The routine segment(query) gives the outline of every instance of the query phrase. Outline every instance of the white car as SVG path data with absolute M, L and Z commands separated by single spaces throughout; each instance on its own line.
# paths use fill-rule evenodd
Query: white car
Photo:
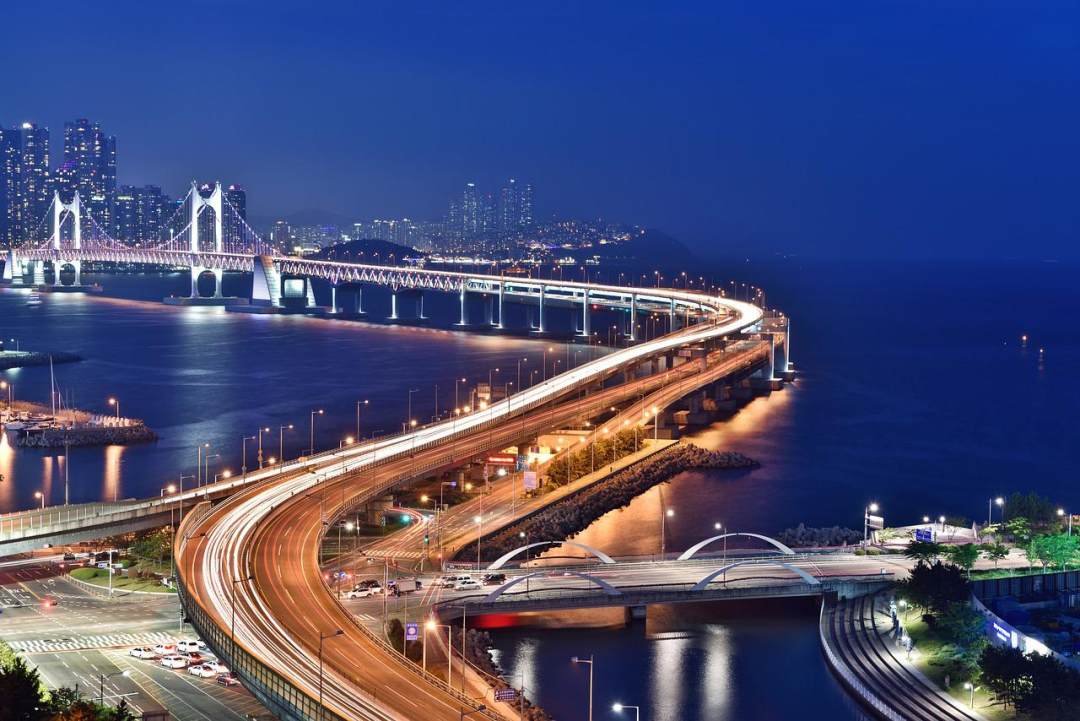
M 200 640 L 194 640 L 189 639 L 180 641 L 176 645 L 176 647 L 179 652 L 184 652 L 188 653 L 193 652 L 197 652 L 205 649 L 205 643 Z
M 181 669 L 188 666 L 188 660 L 182 656 L 176 655 L 169 655 L 161 658 L 160 665 L 168 668 Z
M 472 580 L 472 577 L 468 575 L 445 575 L 436 579 L 433 583 L 436 585 L 446 587 L 455 587 L 459 582 Z
M 152 648 L 155 655 L 160 656 L 167 656 L 176 654 L 177 649 L 175 644 L 158 644 Z
M 466 591 L 479 590 L 483 588 L 482 584 L 474 578 L 468 578 L 463 580 L 459 580 L 453 587 L 453 591 Z
M 157 658 L 159 654 L 152 648 L 148 647 L 137 647 L 130 649 L 129 654 L 131 656 L 142 659 L 152 659 Z
M 229 669 L 217 661 L 211 660 L 212 661 L 207 661 L 202 664 L 203 667 L 212 670 L 216 674 L 229 674 Z
M 366 598 L 373 595 L 373 590 L 368 588 L 360 588 L 349 591 L 344 594 L 345 599 L 356 599 Z
M 192 665 L 188 670 L 189 674 L 204 678 L 214 678 L 218 675 L 214 669 L 210 668 L 208 664 Z

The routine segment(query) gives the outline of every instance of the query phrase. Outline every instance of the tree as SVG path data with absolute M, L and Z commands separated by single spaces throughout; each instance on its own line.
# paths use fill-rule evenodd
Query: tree
M 1066 535 L 1061 533 L 1039 537 L 1042 552 L 1050 563 L 1058 566 L 1061 570 L 1065 570 L 1068 564 L 1075 560 L 1080 542 L 1080 537 Z
M 1006 508 L 1012 517 L 1022 517 L 1030 521 L 1033 527 L 1045 528 L 1057 522 L 1056 507 L 1050 500 L 1033 492 L 1027 494 L 1013 493 L 1006 502 Z
M 1080 674 L 1064 665 L 1054 657 L 1037 654 L 1031 654 L 1026 657 L 1028 674 L 1031 680 L 1030 686 L 1022 690 L 1016 699 L 1017 709 L 1026 712 L 1030 718 L 1042 721 L 1071 721 L 1076 718 L 1076 708 L 1080 700 Z
M 1028 672 L 1028 661 L 1019 649 L 990 645 L 985 648 L 980 657 L 981 678 L 985 685 L 1006 708 L 1031 687 L 1031 678 Z
M 1000 542 L 982 544 L 980 550 L 985 558 L 994 562 L 996 569 L 999 561 L 1004 559 L 1008 556 L 1009 548 Z
M 1039 553 L 1040 549 L 1036 539 L 1030 539 L 1025 542 L 1023 549 L 1024 554 L 1029 564 L 1029 570 L 1033 569 L 1034 564 L 1039 561 Z
M 1030 545 L 1036 559 L 1042 566 L 1045 574 L 1047 567 L 1053 562 L 1051 536 L 1042 535 L 1033 538 Z
M 987 642 L 985 631 L 986 621 L 984 617 L 971 606 L 970 602 L 950 602 L 939 620 L 939 628 L 947 640 L 966 649 L 970 649 L 976 658 Z
M 944 564 L 939 561 L 931 565 L 920 562 L 911 570 L 909 577 L 898 584 L 898 593 L 911 603 L 924 609 L 928 613 L 939 616 L 947 610 L 950 603 L 966 601 L 970 595 L 969 583 L 960 567 L 950 564 Z
M 931 563 L 940 557 L 943 552 L 943 545 L 938 543 L 926 541 L 910 541 L 904 552 L 905 557 L 920 562 L 927 563 Z
M 1021 544 L 1025 543 L 1031 539 L 1032 533 L 1031 524 L 1027 518 L 1020 516 L 1016 516 L 1009 519 L 1005 524 L 1005 530 L 1013 540 Z
M 21 657 L 16 657 L 0 670 L 0 699 L 3 699 L 3 705 L 0 709 L 0 717 L 5 721 L 36 721 L 42 714 L 44 704 L 41 694 L 41 681 L 37 671 L 29 667 Z
M 974 544 L 963 544 L 954 546 L 947 547 L 945 551 L 952 563 L 965 570 L 969 578 L 971 570 L 978 558 L 979 552 L 978 547 Z

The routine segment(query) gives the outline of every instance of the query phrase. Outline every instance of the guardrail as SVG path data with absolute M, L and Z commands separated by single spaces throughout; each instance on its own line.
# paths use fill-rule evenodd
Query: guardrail
M 886 704 L 853 674 L 846 664 L 839 659 L 831 647 L 825 629 L 826 598 L 823 600 L 819 616 L 819 636 L 822 649 L 830 667 L 850 691 L 855 694 L 883 718 L 889 721 L 906 721 L 903 717 Z

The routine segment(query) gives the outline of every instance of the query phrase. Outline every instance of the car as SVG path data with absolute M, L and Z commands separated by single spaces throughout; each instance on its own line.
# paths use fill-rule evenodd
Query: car
M 176 647 L 179 652 L 191 653 L 200 651 L 205 649 L 205 644 L 202 640 L 188 639 L 177 642 Z
M 160 665 L 168 668 L 179 669 L 186 668 L 189 664 L 188 658 L 178 655 L 168 655 L 162 657 L 160 661 Z
M 369 597 L 373 595 L 373 591 L 368 588 L 361 588 L 357 589 L 354 589 L 345 593 L 344 598 L 351 600 L 365 598 Z
M 201 664 L 210 659 L 207 656 L 198 652 L 181 652 L 177 654 L 187 660 L 189 664 Z
M 217 676 L 217 683 L 225 687 L 237 686 L 240 682 L 231 673 L 228 673 Z
M 96 563 L 96 568 L 104 570 L 106 570 L 110 567 L 110 563 L 107 561 L 103 562 L 100 562 Z
M 172 643 L 166 644 L 159 644 L 153 647 L 153 652 L 159 656 L 165 656 L 174 655 L 177 650 L 176 645 Z
M 483 578 L 484 585 L 500 585 L 506 581 L 506 575 L 503 573 L 493 573 L 489 574 L 486 574 Z
M 445 587 L 454 587 L 458 582 L 466 580 L 472 580 L 472 576 L 465 574 L 458 574 L 454 575 L 444 575 L 435 580 L 434 584 Z
M 228 674 L 229 672 L 228 668 L 223 665 L 219 662 L 215 660 L 208 660 L 201 665 L 212 670 L 217 674 Z
M 354 589 L 357 589 L 363 587 L 374 589 L 380 589 L 381 585 L 379 581 L 374 579 L 365 579 L 361 581 L 354 585 Z
M 482 584 L 478 581 L 472 578 L 468 578 L 463 580 L 459 580 L 453 587 L 453 591 L 465 591 L 478 590 L 482 588 Z
M 72 553 L 64 553 L 62 559 L 64 561 L 73 561 L 77 560 L 77 556 Z
M 157 658 L 159 654 L 151 647 L 136 647 L 129 650 L 129 655 L 141 659 L 152 659 Z
M 213 678 L 218 675 L 216 671 L 212 669 L 207 665 L 203 664 L 189 666 L 188 673 L 203 678 Z

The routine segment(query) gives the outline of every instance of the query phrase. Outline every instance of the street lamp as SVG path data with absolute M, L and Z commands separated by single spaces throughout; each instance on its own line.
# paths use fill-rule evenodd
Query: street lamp
M 44 495 L 42 491 L 35 491 L 33 496 L 41 501 L 40 506 L 43 511 L 45 504 L 45 500 Z
M 120 418 L 120 404 L 117 398 L 111 397 L 107 399 L 110 406 L 115 406 L 116 412 L 116 419 L 119 420 Z
M 0 381 L 0 390 L 7 390 L 7 408 L 10 413 L 12 405 L 13 385 L 6 381 Z
M 482 525 L 483 519 L 482 515 L 476 515 L 474 518 L 474 522 L 478 525 L 477 548 L 477 572 L 479 573 L 481 569 L 481 552 L 482 530 Z M 482 495 L 481 497 L 481 505 L 482 503 Z
M 293 424 L 289 424 L 286 426 L 279 426 L 279 458 L 283 463 L 285 458 L 283 451 L 283 431 L 286 429 L 291 430 L 295 429 Z
M 257 459 L 259 469 L 263 468 L 263 443 L 262 439 L 264 433 L 268 433 L 272 430 L 268 427 L 260 428 L 258 432 L 258 448 Z
M 593 682 L 594 660 L 591 654 L 588 659 L 576 656 L 572 657 L 571 661 L 576 664 L 585 664 L 589 665 L 589 681 L 588 704 L 588 721 L 592 721 L 593 715 Z
M 666 552 L 666 519 L 674 516 L 674 510 L 669 508 L 662 514 L 661 555 L 661 560 L 664 559 Z
M 254 440 L 257 438 L 254 436 L 246 436 L 242 438 L 242 475 L 246 480 L 246 473 L 247 469 L 246 464 L 246 440 Z
M 617 713 L 621 713 L 625 709 L 633 709 L 635 714 L 635 721 L 640 721 L 640 710 L 639 706 L 633 705 L 625 705 L 616 701 L 612 706 L 612 710 Z
M 974 692 L 977 688 L 970 682 L 965 682 L 964 687 L 965 690 L 969 691 L 969 707 L 973 708 L 973 702 Z
M 869 519 L 871 513 L 876 513 L 879 509 L 877 502 L 871 502 L 864 510 L 864 533 L 863 546 L 865 547 L 868 541 Z
M 452 649 L 451 626 L 437 623 L 432 617 L 425 624 L 425 631 L 435 631 L 440 628 L 446 628 L 448 633 L 447 654 L 447 685 L 449 686 L 451 682 L 451 676 L 452 670 L 451 666 L 452 658 Z M 426 672 L 426 633 L 423 645 L 423 658 L 422 667 Z
M 356 429 L 355 436 L 358 440 L 361 438 L 360 429 L 361 405 L 368 405 L 369 401 L 366 399 L 362 401 L 358 400 L 356 403 Z
M 1070 512 L 1068 515 L 1068 535 L 1071 536 L 1072 526 L 1072 515 Z M 1060 517 L 1066 515 L 1065 509 L 1059 508 L 1057 511 L 1057 515 Z
M 411 426 L 415 426 L 415 422 L 413 421 L 411 409 L 412 401 L 412 395 L 417 392 L 419 392 L 419 389 L 408 389 L 407 410 L 407 421 Z
M 1006 502 L 1004 497 L 998 497 L 994 499 L 994 503 L 1000 508 L 1001 519 L 1001 523 L 1004 524 L 1005 514 L 1005 506 Z
M 197 448 L 197 458 L 196 475 L 197 487 L 201 487 L 203 481 L 202 474 L 202 455 L 204 449 L 209 449 L 210 443 L 207 442 L 199 445 Z
M 108 674 L 99 674 L 100 684 L 99 704 L 104 705 L 104 683 L 106 679 L 116 676 L 130 677 L 132 671 L 128 670 L 122 670 L 124 671 L 119 671 Z
M 318 649 L 319 663 L 319 699 L 320 719 L 324 716 L 323 695 L 323 644 L 325 639 L 328 638 L 344 635 L 344 630 L 338 629 L 330 634 L 325 634 L 320 631 L 319 636 L 319 645 Z
M 317 410 L 312 410 L 311 413 L 309 440 L 309 454 L 314 456 L 314 424 L 315 416 L 324 414 L 324 409 L 319 409 Z

